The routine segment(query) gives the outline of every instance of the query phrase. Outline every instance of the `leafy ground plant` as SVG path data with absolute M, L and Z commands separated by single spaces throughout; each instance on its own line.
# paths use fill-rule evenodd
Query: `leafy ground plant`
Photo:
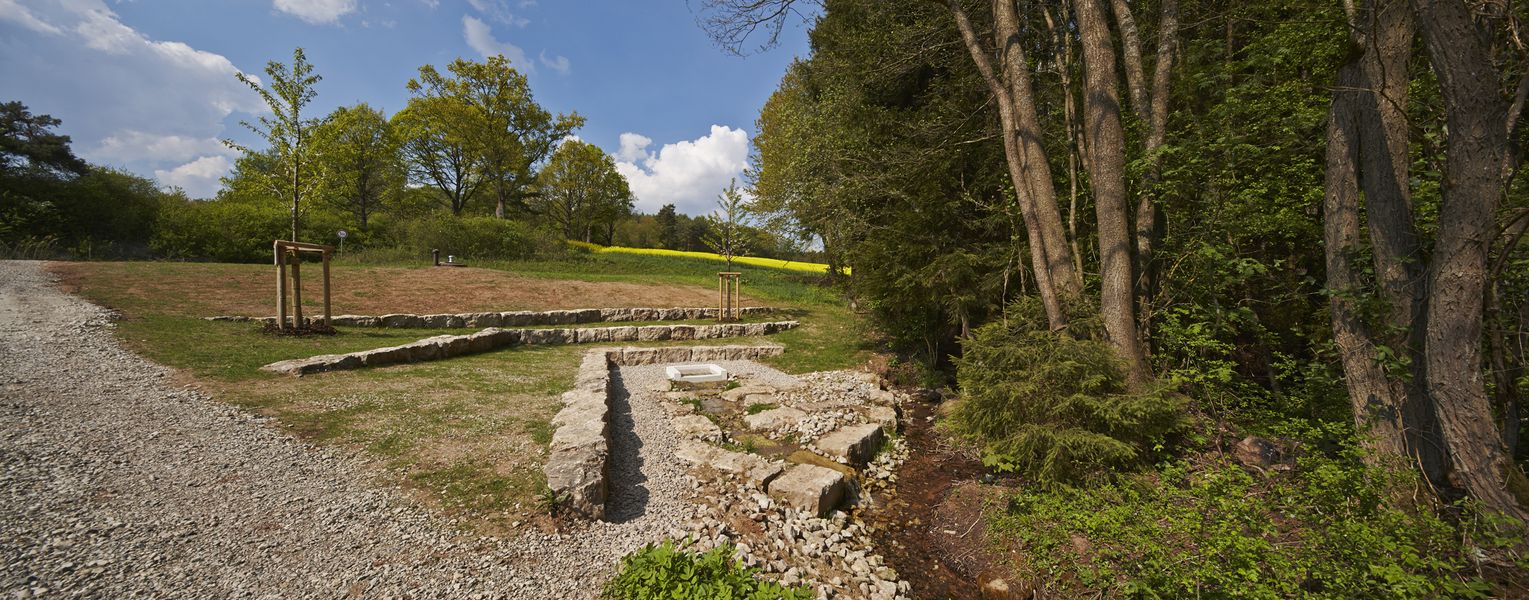
M 787 587 L 771 581 L 759 579 L 755 570 L 744 566 L 732 558 L 735 549 L 729 544 L 701 553 L 688 552 L 669 541 L 659 545 L 650 544 L 623 558 L 620 573 L 606 584 L 601 597 L 611 600 L 646 600 L 650 599 L 697 600 L 807 600 L 814 597 L 811 589 L 804 586 Z

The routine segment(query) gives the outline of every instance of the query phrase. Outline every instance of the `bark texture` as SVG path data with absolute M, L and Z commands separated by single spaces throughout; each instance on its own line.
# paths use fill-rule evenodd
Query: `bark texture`
M 1493 424 L 1483 376 L 1481 350 L 1488 246 L 1493 234 L 1493 219 L 1504 185 L 1509 146 L 1505 121 L 1508 107 L 1498 89 L 1499 79 L 1490 57 L 1487 33 L 1473 18 L 1469 7 L 1458 0 L 1413 0 L 1424 43 L 1443 96 L 1447 123 L 1445 176 L 1437 239 L 1427 275 L 1430 293 L 1426 330 L 1427 388 L 1438 414 L 1443 438 L 1448 447 L 1455 482 L 1487 506 L 1522 519 L 1529 519 L 1529 511 L 1509 489 L 1509 478 L 1522 479 Z
M 1149 379 L 1149 372 L 1139 338 L 1135 314 L 1132 239 L 1125 186 L 1124 141 L 1115 57 L 1106 14 L 1100 0 L 1073 0 L 1081 40 L 1084 68 L 1084 107 L 1085 133 L 1091 158 L 1090 183 L 1095 199 L 1100 256 L 1101 312 L 1108 337 L 1128 366 L 1130 380 L 1136 384 Z

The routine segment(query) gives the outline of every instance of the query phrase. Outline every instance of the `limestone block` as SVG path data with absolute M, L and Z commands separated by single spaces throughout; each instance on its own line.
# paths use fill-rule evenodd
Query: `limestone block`
M 656 349 L 646 348 L 625 348 L 622 352 L 621 364 L 624 366 L 632 366 L 653 364 L 657 361 L 658 355 Z
M 843 503 L 848 493 L 848 487 L 844 479 L 844 475 L 838 471 L 821 466 L 806 464 L 799 464 L 792 467 L 768 484 L 769 495 L 798 510 L 825 518 Z
M 743 331 L 741 335 L 748 336 L 761 336 L 767 334 L 766 326 L 770 324 L 766 323 L 751 323 L 742 325 Z
M 423 326 L 423 321 L 418 315 L 408 314 L 387 314 L 380 317 L 383 327 L 402 328 L 417 328 Z
M 685 308 L 676 307 L 674 308 L 661 309 L 661 320 L 687 320 L 691 318 L 689 310 Z
M 737 337 L 746 335 L 747 328 L 744 324 L 734 323 L 730 323 L 717 326 L 720 330 L 719 337 Z
M 455 315 L 443 314 L 433 314 L 429 315 L 424 315 L 420 317 L 424 327 L 433 328 L 445 328 L 450 327 L 450 319 Z
M 532 324 L 530 316 L 532 313 L 525 311 L 506 311 L 499 313 L 502 326 L 523 326 Z
M 578 401 L 567 405 L 554 416 L 550 423 L 555 427 L 560 428 L 572 426 L 584 426 L 593 427 L 595 423 L 607 423 L 609 416 L 609 412 L 603 402 Z
M 654 349 L 656 363 L 661 364 L 691 362 L 692 350 L 688 347 L 678 346 L 676 347 L 666 347 Z
M 575 389 L 596 392 L 603 395 L 608 394 L 610 381 L 609 364 L 604 351 L 596 351 L 585 354 L 575 378 Z
M 554 433 L 549 447 L 553 452 L 557 452 L 593 444 L 605 444 L 606 436 L 608 432 L 608 423 L 603 420 L 584 420 L 584 421 L 569 423 L 558 428 Z
M 771 386 L 763 385 L 747 385 L 722 392 L 722 397 L 733 402 L 741 402 L 744 397 L 759 394 L 774 394 L 777 390 Z
M 610 342 L 611 328 L 580 328 L 574 330 L 575 334 L 575 343 L 597 343 Z
M 470 341 L 467 335 L 461 336 L 451 336 L 441 339 L 439 345 L 441 349 L 441 358 L 449 358 L 470 353 Z
M 897 431 L 899 419 L 898 410 L 892 406 L 871 406 L 866 410 L 866 415 L 869 422 L 880 425 L 884 431 Z
M 672 330 L 671 326 L 643 326 L 637 328 L 637 339 L 640 341 L 662 341 L 671 339 Z
M 594 309 L 578 309 L 574 311 L 575 323 L 592 323 L 602 321 L 601 309 L 596 308 Z
M 757 455 L 730 451 L 702 442 L 688 439 L 682 440 L 675 453 L 676 457 L 692 464 L 707 466 L 722 472 L 741 475 L 760 485 L 766 485 L 779 476 L 783 469 L 783 464 L 779 461 L 771 461 Z
M 795 424 L 802 418 L 806 416 L 806 412 L 790 407 L 779 407 L 750 415 L 746 415 L 744 419 L 745 423 L 750 429 L 758 431 L 769 431 L 786 428 Z
M 619 342 L 636 341 L 638 338 L 637 333 L 639 328 L 632 326 L 619 326 L 619 327 L 606 328 L 610 330 L 610 341 L 615 342 Z
M 356 353 L 361 360 L 363 366 L 370 367 L 383 366 L 407 361 L 410 353 L 407 349 L 394 346 L 374 349 Z
M 553 452 L 544 468 L 548 486 L 561 501 L 563 509 L 592 520 L 603 519 L 608 490 L 606 467 L 608 455 L 608 449 L 603 439 L 599 443 Z
M 694 326 L 695 332 L 694 339 L 713 339 L 721 337 L 721 330 L 719 326 L 715 325 L 700 325 Z
M 880 447 L 884 440 L 882 426 L 874 423 L 841 427 L 816 441 L 816 445 L 829 457 L 843 463 L 857 466 L 866 464 Z
M 696 339 L 696 327 L 691 325 L 674 325 L 669 327 L 670 331 L 670 335 L 669 339 L 674 340 L 691 340 Z
M 722 441 L 722 431 L 718 426 L 705 416 L 693 414 L 674 418 L 672 422 L 676 430 L 680 435 L 690 439 L 712 442 Z
M 550 328 L 546 329 L 522 329 L 525 341 L 528 345 L 552 345 L 569 343 L 573 338 L 573 330 L 561 328 Z

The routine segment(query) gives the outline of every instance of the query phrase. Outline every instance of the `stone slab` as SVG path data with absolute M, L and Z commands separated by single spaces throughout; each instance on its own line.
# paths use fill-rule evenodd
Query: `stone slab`
M 769 483 L 768 488 L 769 495 L 798 510 L 821 517 L 827 517 L 844 502 L 848 494 L 848 486 L 842 473 L 831 469 L 814 465 L 800 464 L 792 467 Z
M 680 435 L 690 439 L 711 442 L 722 441 L 722 432 L 719 426 L 703 415 L 692 414 L 673 418 L 672 422 L 675 429 Z
M 771 461 L 759 456 L 727 450 L 697 440 L 683 440 L 675 453 L 676 457 L 692 464 L 706 466 L 722 472 L 741 475 L 760 485 L 766 485 L 782 473 L 783 463 L 776 461 Z
M 817 440 L 816 446 L 831 458 L 847 464 L 856 465 L 865 465 L 880 447 L 884 440 L 882 426 L 874 423 L 841 427 Z
M 771 431 L 784 428 L 793 425 L 807 415 L 805 412 L 791 407 L 779 407 L 744 416 L 745 424 L 751 429 L 757 431 Z

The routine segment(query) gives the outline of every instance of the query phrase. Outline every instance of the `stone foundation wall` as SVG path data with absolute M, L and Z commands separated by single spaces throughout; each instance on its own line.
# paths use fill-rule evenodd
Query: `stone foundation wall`
M 507 329 L 489 328 L 472 334 L 456 336 L 446 335 L 430 337 L 400 346 L 382 348 L 346 354 L 316 356 L 276 362 L 260 367 L 265 371 L 295 376 L 331 371 L 442 359 L 518 345 L 572 344 L 680 340 L 696 340 L 768 335 L 798 327 L 797 320 L 760 323 L 704 325 L 660 325 L 589 328 Z M 690 352 L 690 348 L 652 348 L 648 349 L 632 349 L 633 361 L 642 360 L 639 356 L 657 356 L 660 351 L 669 351 L 668 357 Z M 688 360 L 730 360 L 724 357 L 690 358 L 685 358 L 661 362 L 680 362 Z M 621 362 L 617 364 L 649 364 L 638 362 Z
M 676 307 L 672 308 L 610 308 L 545 311 L 519 311 L 423 315 L 409 314 L 391 314 L 375 316 L 359 315 L 339 315 L 331 318 L 331 324 L 338 326 L 409 328 L 471 328 L 537 326 L 617 322 L 666 321 L 717 319 L 719 308 Z M 274 324 L 278 317 L 215 316 L 204 319 L 214 321 L 257 322 Z M 766 315 L 782 311 L 772 307 L 744 307 L 739 310 L 744 317 Z M 310 316 L 307 320 L 314 323 L 317 319 Z
M 561 395 L 563 407 L 551 420 L 555 428 L 544 470 L 548 485 L 564 510 L 591 520 L 603 520 L 609 492 L 608 464 L 610 455 L 611 397 L 616 391 L 611 386 L 610 369 L 622 366 L 722 360 L 749 360 L 782 355 L 784 347 L 730 345 L 656 348 L 596 348 L 585 353 L 576 375 L 574 388 Z

